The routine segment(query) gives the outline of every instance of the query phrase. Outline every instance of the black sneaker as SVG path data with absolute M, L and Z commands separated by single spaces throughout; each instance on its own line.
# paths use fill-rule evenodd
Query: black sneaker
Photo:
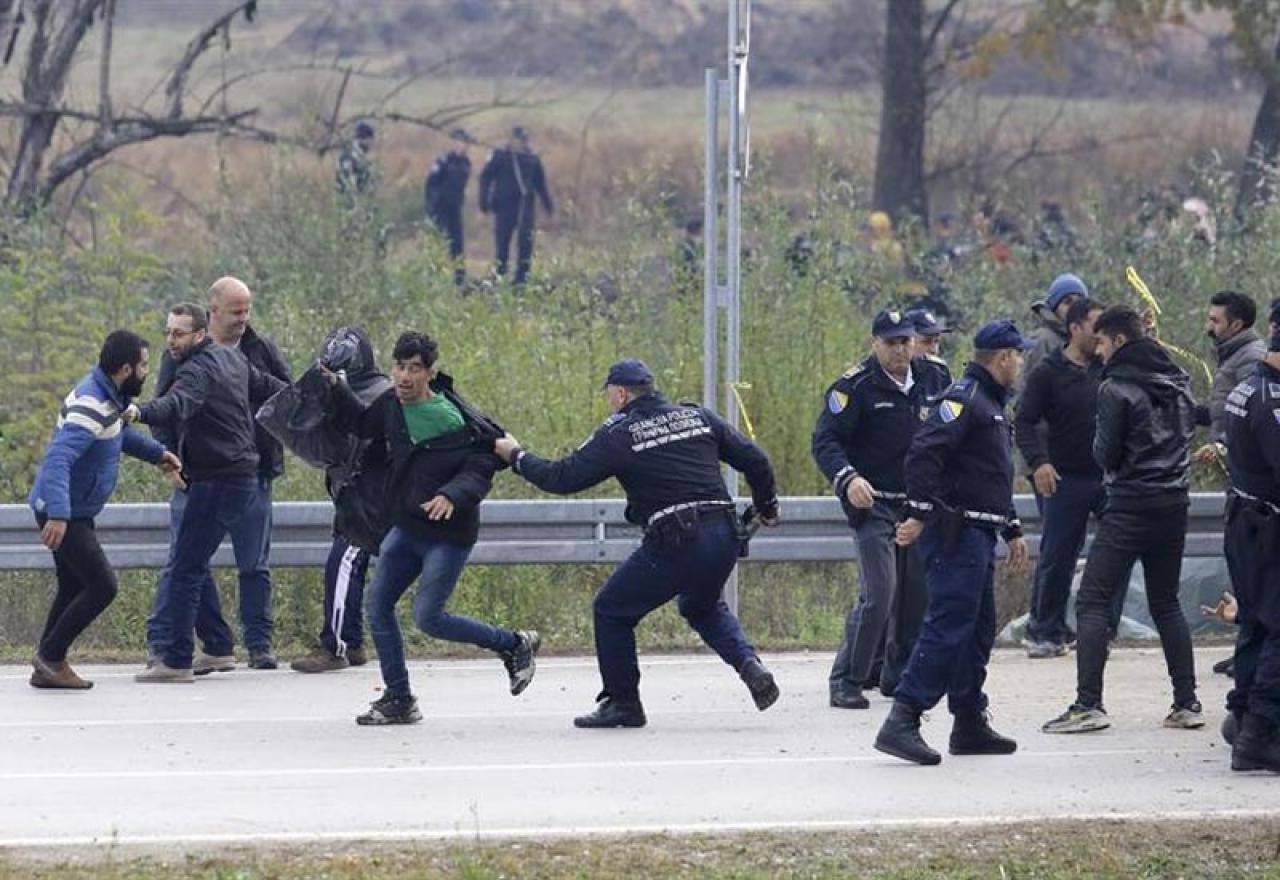
M 536 655 L 540 647 L 541 639 L 537 631 L 518 631 L 516 635 L 519 641 L 516 647 L 510 651 L 498 652 L 508 672 L 510 685 L 510 693 L 514 696 L 523 692 L 532 681 L 536 668 Z
M 379 726 L 417 723 L 423 719 L 413 694 L 401 697 L 385 695 L 371 704 L 369 710 L 356 717 L 356 724 L 363 726 Z
M 250 651 L 248 663 L 249 668 L 257 670 L 274 670 L 278 668 L 278 660 L 269 649 L 254 649 Z

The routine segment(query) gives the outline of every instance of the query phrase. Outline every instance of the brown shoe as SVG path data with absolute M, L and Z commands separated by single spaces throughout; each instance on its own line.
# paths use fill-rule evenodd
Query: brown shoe
M 347 658 L 336 656 L 321 645 L 317 645 L 305 656 L 291 663 L 290 668 L 295 671 L 303 673 L 314 674 L 338 670 L 346 668 L 349 662 Z
M 363 666 L 369 662 L 369 658 L 365 646 L 348 646 L 346 654 L 346 658 L 351 666 Z
M 93 683 L 79 677 L 65 660 L 57 663 L 46 661 L 38 655 L 32 660 L 33 670 L 29 683 L 34 688 L 48 689 L 86 690 L 93 687 Z

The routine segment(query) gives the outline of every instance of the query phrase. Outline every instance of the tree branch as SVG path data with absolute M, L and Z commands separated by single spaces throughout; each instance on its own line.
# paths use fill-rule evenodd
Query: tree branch
M 924 56 L 928 57 L 932 53 L 938 38 L 951 16 L 962 0 L 948 0 L 947 4 L 938 14 L 934 24 L 924 42 Z
M 216 19 L 195 35 L 189 43 L 183 56 L 173 69 L 165 87 L 165 93 L 169 101 L 167 115 L 170 120 L 179 120 L 182 116 L 183 110 L 182 103 L 186 90 L 187 82 L 195 63 L 208 48 L 212 40 L 218 32 L 229 28 L 230 23 L 235 16 L 256 6 L 256 0 L 239 0 L 234 7 Z
M 111 127 L 112 109 L 110 90 L 110 73 L 115 13 L 117 4 L 116 0 L 106 0 L 103 15 L 103 34 L 101 54 L 99 61 L 99 104 L 100 128 L 104 131 Z

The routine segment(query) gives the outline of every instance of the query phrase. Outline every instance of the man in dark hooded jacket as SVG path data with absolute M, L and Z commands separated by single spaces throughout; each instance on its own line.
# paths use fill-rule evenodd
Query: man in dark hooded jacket
M 387 467 L 383 449 L 366 440 L 342 434 L 335 445 L 342 452 L 326 470 L 326 486 L 335 505 L 334 536 L 325 569 L 324 590 L 324 624 L 318 641 L 309 654 L 289 664 L 295 672 L 318 673 L 366 664 L 363 628 L 363 597 L 369 565 L 387 528 L 379 506 Z M 378 370 L 373 346 L 362 328 L 341 326 L 326 339 L 320 363 L 327 369 L 340 372 L 351 391 L 366 407 L 392 388 L 389 378 Z
M 1140 314 L 1126 306 L 1114 306 L 1101 313 L 1095 323 L 1099 354 L 1105 365 L 1099 390 L 1093 457 L 1103 472 L 1106 500 L 1078 595 L 1077 699 L 1064 713 L 1042 726 L 1045 733 L 1076 733 L 1105 729 L 1111 724 L 1101 702 L 1112 601 L 1127 585 L 1135 561 L 1142 560 L 1148 605 L 1160 637 L 1173 690 L 1173 707 L 1163 722 L 1166 728 L 1195 729 L 1205 724 L 1197 693 L 1190 633 L 1179 602 L 1179 582 L 1188 518 L 1190 447 L 1195 428 L 1195 405 L 1188 375 L 1175 365 L 1157 341 L 1146 336 Z

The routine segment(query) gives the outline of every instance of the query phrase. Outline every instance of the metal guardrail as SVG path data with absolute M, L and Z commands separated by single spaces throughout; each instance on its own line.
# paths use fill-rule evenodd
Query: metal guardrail
M 621 562 L 640 540 L 640 530 L 624 521 L 622 499 L 570 499 L 566 500 L 489 500 L 481 508 L 481 531 L 470 561 L 481 564 L 572 564 Z M 856 547 L 838 502 L 832 497 L 790 497 L 782 499 L 782 522 L 778 528 L 760 531 L 752 541 L 749 562 L 803 562 L 848 561 L 856 558 Z M 159 569 L 168 557 L 169 509 L 166 503 L 110 504 L 95 521 L 101 542 L 112 565 L 121 569 Z M 331 543 L 332 506 L 327 502 L 276 502 L 270 563 L 275 567 L 323 566 Z M 53 568 L 52 555 L 40 544 L 31 511 L 24 505 L 0 505 L 0 571 L 40 570 Z M 1224 496 L 1217 494 L 1193 494 L 1186 551 L 1188 557 L 1216 557 L 1221 555 Z M 1038 514 L 1031 495 L 1016 497 L 1018 512 L 1027 526 L 1033 556 L 1038 548 Z M 224 543 L 213 560 L 216 567 L 235 564 L 229 543 Z

